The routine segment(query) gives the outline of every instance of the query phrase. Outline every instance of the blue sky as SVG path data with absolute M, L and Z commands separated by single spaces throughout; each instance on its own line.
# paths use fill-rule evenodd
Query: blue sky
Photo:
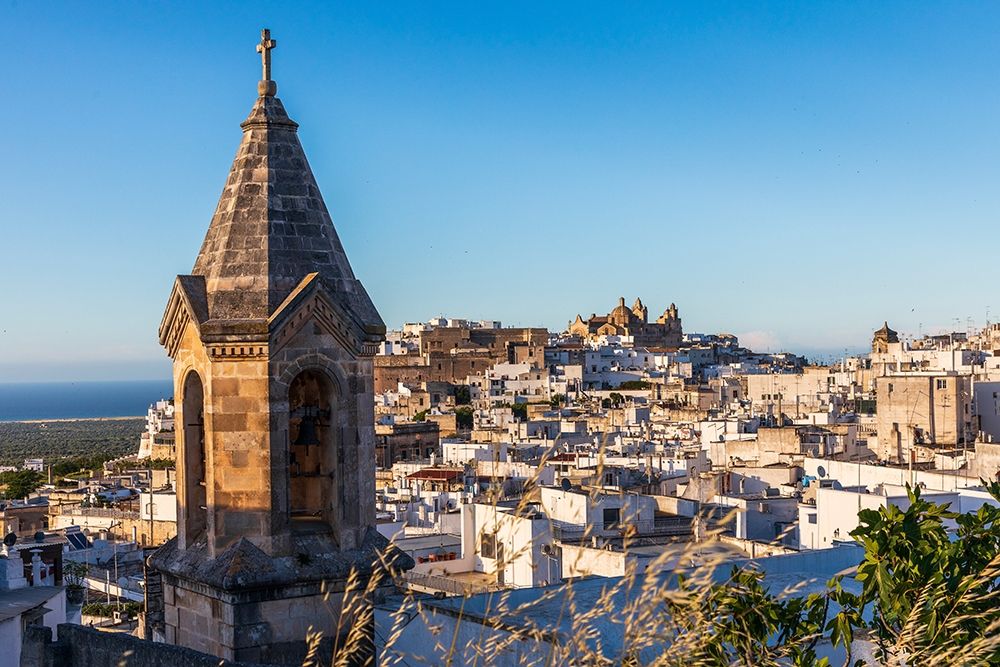
M 0 186 L 0 380 L 164 378 L 169 366 L 155 336 L 174 275 L 190 271 L 240 138 L 239 125 L 253 104 L 260 63 L 254 47 L 263 25 L 278 39 L 273 72 L 355 269 L 389 326 L 437 315 L 498 318 L 509 324 L 563 327 L 576 313 L 607 312 L 619 296 L 641 296 L 653 312 L 676 301 L 687 331 L 732 331 L 763 348 L 830 354 L 864 347 L 884 318 L 903 333 L 984 322 L 994 301 L 1000 202 L 998 39 L 1000 5 L 985 3 L 397 3 L 37 3 L 20 0 L 0 5 L 4 58 Z

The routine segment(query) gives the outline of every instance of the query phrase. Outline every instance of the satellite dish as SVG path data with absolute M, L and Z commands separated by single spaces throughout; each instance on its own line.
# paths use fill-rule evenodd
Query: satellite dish
M 562 478 L 561 483 L 561 487 L 563 491 L 568 491 L 570 490 L 572 485 L 571 484 L 570 480 L 567 478 Z
M 9 548 L 15 545 L 17 538 L 16 534 L 13 531 L 5 536 L 3 543 L 5 546 Z

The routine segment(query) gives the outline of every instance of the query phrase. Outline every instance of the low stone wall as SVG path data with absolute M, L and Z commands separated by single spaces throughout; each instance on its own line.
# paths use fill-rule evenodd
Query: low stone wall
M 221 660 L 217 657 L 181 647 L 157 643 L 120 633 L 111 633 L 71 624 L 59 624 L 58 629 L 59 640 L 53 642 L 51 628 L 36 626 L 26 628 L 23 637 L 21 661 L 23 667 L 265 667 L 249 663 Z

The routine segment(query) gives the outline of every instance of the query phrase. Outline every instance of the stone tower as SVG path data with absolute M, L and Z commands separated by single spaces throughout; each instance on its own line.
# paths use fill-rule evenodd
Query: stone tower
M 288 117 L 270 78 L 270 50 L 276 45 L 265 30 L 260 47 L 265 70 L 258 97 L 242 126 L 242 140 L 192 272 L 176 278 L 158 336 L 173 360 L 177 432 L 178 536 L 151 556 L 150 563 L 163 579 L 163 640 L 230 659 L 269 662 L 302 642 L 310 625 L 331 635 L 338 624 L 340 597 L 352 567 L 367 574 L 386 542 L 374 529 L 374 489 L 373 356 L 386 328 L 365 290 L 354 275 L 297 136 L 297 124 Z
M 632 311 L 639 320 L 644 323 L 648 323 L 648 308 L 642 303 L 641 298 L 637 297 L 632 307 Z
M 899 343 L 898 333 L 890 328 L 886 320 L 883 327 L 874 332 L 871 351 L 874 353 L 887 353 L 890 344 Z

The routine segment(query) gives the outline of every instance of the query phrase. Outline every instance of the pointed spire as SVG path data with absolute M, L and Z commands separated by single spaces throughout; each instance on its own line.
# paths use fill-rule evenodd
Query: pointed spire
M 360 282 L 356 280 L 297 135 L 298 124 L 289 118 L 280 100 L 272 95 L 276 87 L 262 85 L 271 81 L 264 79 L 259 87 L 260 95 L 242 125 L 243 137 L 192 273 L 204 277 L 209 318 L 220 320 L 266 320 L 309 273 L 318 273 L 329 296 L 345 308 L 366 331 L 384 330 L 384 324 Z M 267 55 L 276 44 L 265 30 L 258 49 L 262 54 L 265 76 L 269 76 Z

